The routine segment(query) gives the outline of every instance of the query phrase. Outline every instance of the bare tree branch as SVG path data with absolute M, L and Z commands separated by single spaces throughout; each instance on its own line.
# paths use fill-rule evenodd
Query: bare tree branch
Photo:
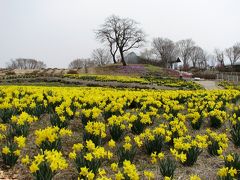
M 142 30 L 138 28 L 138 22 L 137 24 L 134 20 L 127 18 L 121 18 L 117 16 L 113 15 L 106 19 L 104 24 L 100 27 L 100 29 L 96 31 L 96 37 L 102 42 L 108 42 L 110 48 L 110 52 L 113 58 L 113 59 L 115 63 L 115 55 L 118 50 L 121 56 L 121 60 L 123 65 L 127 65 L 126 64 L 124 57 L 124 52 L 128 51 L 133 48 L 137 48 L 140 47 L 145 40 L 145 35 Z
M 225 62 L 224 56 L 224 52 L 219 49 L 215 49 L 214 51 L 214 55 L 217 62 L 219 63 L 220 67 L 224 67 L 224 63 L 225 65 L 224 60 Z
M 183 39 L 185 40 L 181 40 L 176 43 L 176 45 L 178 49 L 179 55 L 181 58 L 183 62 L 183 67 L 185 68 L 189 66 L 189 63 L 192 51 L 194 46 L 195 46 L 195 42 L 191 39 Z
M 154 38 L 152 43 L 153 49 L 153 51 L 161 61 L 164 67 L 168 67 L 170 63 L 177 59 L 177 54 L 176 47 L 173 41 L 169 39 L 165 38 Z
M 95 63 L 99 66 L 102 66 L 110 63 L 110 56 L 109 52 L 104 49 L 100 48 L 96 48 L 98 49 L 94 49 L 92 53 L 92 58 Z
M 228 58 L 231 64 L 231 66 L 235 64 L 237 61 L 238 60 L 240 59 L 240 43 L 237 43 L 231 47 L 226 49 L 225 51 L 226 55 Z
M 70 69 L 79 69 L 83 68 L 87 69 L 86 68 L 95 66 L 95 63 L 89 59 L 85 59 L 81 58 L 80 59 L 76 59 L 71 62 L 70 61 L 69 68 Z

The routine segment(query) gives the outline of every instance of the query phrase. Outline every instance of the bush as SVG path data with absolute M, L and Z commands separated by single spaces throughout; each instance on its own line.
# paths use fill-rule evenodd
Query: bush
M 67 74 L 79 74 L 77 70 L 69 69 L 71 70 L 67 71 Z
M 37 76 L 40 71 L 39 70 L 35 70 L 29 73 L 25 73 L 25 75 L 26 75 L 33 76 L 31 77 Z
M 9 75 L 15 75 L 17 74 L 13 71 L 8 71 L 4 74 Z
M 197 77 L 205 79 L 216 79 L 216 73 L 208 72 L 195 72 L 194 74 L 193 72 L 193 77 Z

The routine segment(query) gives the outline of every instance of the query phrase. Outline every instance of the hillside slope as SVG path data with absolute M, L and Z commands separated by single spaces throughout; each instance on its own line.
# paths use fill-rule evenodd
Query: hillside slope
M 137 76 L 142 76 L 140 77 L 147 76 L 169 77 L 180 77 L 180 74 L 183 74 L 183 77 L 188 77 L 189 75 L 185 73 L 181 73 L 178 71 L 170 69 L 167 69 L 156 66 L 145 64 L 133 64 L 125 66 L 123 66 L 119 64 L 115 64 L 113 65 L 108 65 L 101 67 L 93 67 L 85 69 L 84 68 L 80 69 L 71 69 L 73 70 L 66 69 L 50 68 L 38 70 L 29 69 L 27 70 L 21 70 L 17 69 L 11 70 L 4 69 L 0 70 L 0 77 L 2 77 L 8 75 L 27 75 L 46 76 L 62 76 L 65 74 L 88 74 L 109 75 L 116 75 Z

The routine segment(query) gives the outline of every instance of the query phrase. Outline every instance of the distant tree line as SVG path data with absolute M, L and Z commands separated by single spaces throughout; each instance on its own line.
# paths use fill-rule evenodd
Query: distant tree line
M 111 61 L 111 56 L 109 52 L 106 49 L 102 48 L 96 48 L 98 49 L 94 49 L 92 53 L 91 58 L 80 58 L 76 59 L 71 62 L 70 63 L 68 68 L 71 69 L 78 69 L 85 68 L 85 69 L 90 67 L 99 66 L 103 66 L 109 64 Z
M 90 59 L 78 58 L 80 59 L 76 59 L 72 61 L 69 65 L 69 69 L 77 69 L 86 68 L 94 66 L 94 62 Z
M 34 59 L 29 59 L 20 58 L 13 60 L 9 60 L 11 61 L 7 63 L 7 68 L 14 69 L 37 69 L 46 68 L 46 64 L 42 61 L 38 61 Z
M 225 49 L 226 50 L 215 49 L 214 53 L 216 58 L 216 61 L 220 64 L 218 65 L 224 66 L 225 62 L 225 58 L 227 58 L 230 62 L 230 64 L 231 66 L 235 64 L 240 58 L 240 42 L 237 43 L 230 47 Z
M 173 66 L 177 59 L 179 57 L 182 62 L 182 69 L 187 70 L 190 68 L 205 69 L 209 66 L 215 67 L 216 66 L 220 68 L 226 66 L 226 60 L 228 59 L 232 67 L 240 58 L 240 42 L 224 50 L 215 49 L 212 55 L 198 45 L 191 39 L 185 39 L 175 42 L 170 39 L 162 37 L 154 37 L 151 43 L 151 47 L 142 51 L 140 55 L 144 62 L 168 68 Z M 123 18 L 113 15 L 106 18 L 104 22 L 98 29 L 94 31 L 97 40 L 103 44 L 103 47 L 92 50 L 91 58 L 78 58 L 69 63 L 69 68 L 72 69 L 86 68 L 94 66 L 103 66 L 107 64 L 120 62 L 123 66 L 127 65 L 125 58 L 125 56 L 131 49 L 143 46 L 146 41 L 146 35 L 135 20 L 128 18 Z M 31 59 L 18 58 L 9 62 L 7 66 L 8 68 L 17 69 L 39 69 L 47 67 L 44 62 Z
M 172 66 L 178 57 L 180 57 L 182 64 L 182 68 L 188 70 L 190 67 L 195 68 L 205 69 L 209 66 L 215 66 L 217 62 L 218 67 L 224 66 L 227 58 L 232 66 L 236 62 L 240 59 L 240 43 L 236 43 L 236 44 L 222 51 L 218 49 L 214 49 L 214 54 L 209 53 L 198 45 L 191 39 L 185 39 L 175 42 L 167 38 L 157 37 L 152 40 L 152 47 L 149 49 L 145 49 L 141 54 L 142 59 L 152 64 L 157 64 L 166 67 Z M 126 18 L 121 18 L 115 15 L 113 15 L 108 17 L 98 30 L 95 31 L 96 37 L 99 41 L 105 44 L 111 55 L 113 63 L 117 63 L 117 53 L 119 52 L 120 56 L 120 60 L 123 65 L 126 65 L 124 54 L 133 48 L 138 48 L 144 45 L 145 39 L 145 34 L 142 29 L 138 27 L 138 23 L 132 19 Z
M 165 67 L 173 66 L 171 65 L 176 62 L 176 61 L 179 56 L 182 62 L 183 68 L 184 69 L 188 69 L 190 66 L 194 68 L 202 68 L 202 69 L 206 68 L 207 64 L 208 64 L 209 54 L 200 47 L 191 39 L 186 39 L 175 42 L 167 38 L 164 38 L 158 37 L 153 39 L 152 43 L 152 47 L 150 49 L 146 49 L 142 52 L 141 53 L 141 57 L 149 61 L 156 62 L 162 66 Z
M 154 38 L 152 42 L 152 48 L 143 50 L 141 53 L 141 57 L 146 60 L 150 62 L 155 62 L 165 67 L 170 66 L 172 61 L 173 63 L 179 56 L 182 62 L 183 69 L 187 70 L 191 67 L 192 68 L 205 69 L 209 66 L 220 68 L 223 68 L 226 64 L 226 60 L 229 60 L 231 67 L 240 59 L 240 43 L 237 43 L 230 47 L 224 50 L 216 49 L 214 50 L 213 55 L 209 53 L 196 44 L 192 39 L 186 39 L 175 42 L 169 39 L 165 38 Z

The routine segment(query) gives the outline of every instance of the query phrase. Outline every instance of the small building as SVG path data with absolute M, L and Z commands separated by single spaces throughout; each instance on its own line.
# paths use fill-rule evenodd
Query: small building
M 129 64 L 141 64 L 142 62 L 142 58 L 136 55 L 136 53 L 132 52 L 128 54 L 125 58 L 126 63 Z
M 181 63 L 181 61 L 179 57 L 175 60 L 171 60 L 173 61 L 168 62 L 169 66 L 169 68 L 173 69 L 177 69 L 179 63 Z

